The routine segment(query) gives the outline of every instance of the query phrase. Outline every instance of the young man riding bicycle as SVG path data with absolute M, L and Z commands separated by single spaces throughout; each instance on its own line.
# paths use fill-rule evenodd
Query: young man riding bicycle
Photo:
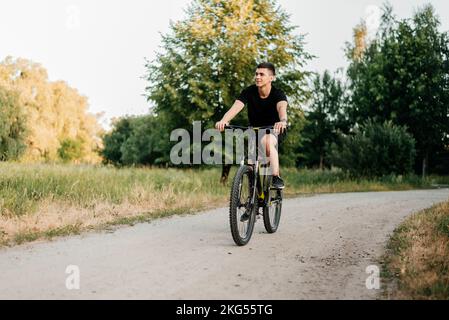
M 279 158 L 277 147 L 280 142 L 285 138 L 287 125 L 287 113 L 288 101 L 286 96 L 283 91 L 273 86 L 272 83 L 275 79 L 276 73 L 274 65 L 270 63 L 263 63 L 258 65 L 255 75 L 255 84 L 243 90 L 242 92 L 231 108 L 225 115 L 221 121 L 216 124 L 216 129 L 223 131 L 228 124 L 244 109 L 246 104 L 248 108 L 248 116 L 249 122 L 252 127 L 257 127 L 274 126 L 274 134 L 266 134 L 261 140 L 262 145 L 264 146 L 271 165 L 273 178 L 272 183 L 272 187 L 278 189 L 283 189 L 285 186 L 283 181 L 280 177 Z

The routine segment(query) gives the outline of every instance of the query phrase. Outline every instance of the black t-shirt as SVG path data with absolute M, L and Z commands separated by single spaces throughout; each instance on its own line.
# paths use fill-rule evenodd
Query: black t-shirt
M 248 117 L 250 125 L 255 127 L 266 126 L 271 126 L 280 121 L 279 115 L 277 109 L 278 102 L 284 101 L 288 101 L 286 96 L 283 91 L 272 86 L 270 94 L 266 99 L 262 99 L 259 94 L 258 89 L 256 85 L 253 85 L 243 90 L 237 100 L 238 100 L 248 106 Z

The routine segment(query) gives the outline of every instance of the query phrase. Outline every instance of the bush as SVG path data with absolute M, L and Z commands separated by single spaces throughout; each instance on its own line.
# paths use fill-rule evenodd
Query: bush
M 83 141 L 79 139 L 76 140 L 72 139 L 66 139 L 62 141 L 61 146 L 58 150 L 58 154 L 61 160 L 65 162 L 68 162 L 81 159 L 84 156 L 83 151 Z
M 371 120 L 368 120 L 363 126 L 355 130 L 354 135 L 350 136 L 346 135 L 340 135 L 339 142 L 333 144 L 330 148 L 331 160 L 334 165 L 348 172 L 354 177 L 379 177 L 389 175 L 403 175 L 411 172 L 415 159 L 416 154 L 415 147 L 415 141 L 411 135 L 407 132 L 406 128 L 394 125 L 390 120 L 380 125 Z

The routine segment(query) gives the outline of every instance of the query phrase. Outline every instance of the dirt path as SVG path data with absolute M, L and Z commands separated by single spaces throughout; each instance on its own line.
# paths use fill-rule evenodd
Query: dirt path
M 279 232 L 271 236 L 264 232 L 262 221 L 258 221 L 252 241 L 247 247 L 239 248 L 234 245 L 229 231 L 227 209 L 219 209 L 194 216 L 173 217 L 114 231 L 68 238 L 49 243 L 38 243 L 0 250 L 0 299 L 226 299 L 375 299 L 380 291 L 366 289 L 366 267 L 373 265 L 382 252 L 389 235 L 400 222 L 412 213 L 449 199 L 449 190 L 443 190 L 376 193 L 355 193 L 326 195 L 286 200 Z M 78 266 L 80 275 L 80 290 L 69 290 L 65 287 L 67 278 L 73 279 L 74 272 L 65 268 L 70 265 Z

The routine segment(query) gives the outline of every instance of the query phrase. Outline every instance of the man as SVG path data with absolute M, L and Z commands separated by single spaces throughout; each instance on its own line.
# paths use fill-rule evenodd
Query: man
M 257 66 L 255 77 L 255 84 L 245 89 L 240 95 L 232 107 L 225 115 L 221 121 L 216 124 L 216 128 L 222 132 L 229 123 L 233 119 L 242 111 L 246 104 L 248 108 L 248 115 L 250 126 L 255 127 L 274 126 L 274 134 L 266 134 L 261 140 L 262 145 L 264 146 L 271 163 L 273 178 L 272 187 L 279 189 L 285 188 L 283 180 L 280 177 L 278 145 L 285 137 L 287 125 L 287 109 L 288 103 L 286 95 L 279 89 L 278 89 L 271 84 L 275 79 L 276 73 L 274 65 L 270 63 L 262 63 Z

